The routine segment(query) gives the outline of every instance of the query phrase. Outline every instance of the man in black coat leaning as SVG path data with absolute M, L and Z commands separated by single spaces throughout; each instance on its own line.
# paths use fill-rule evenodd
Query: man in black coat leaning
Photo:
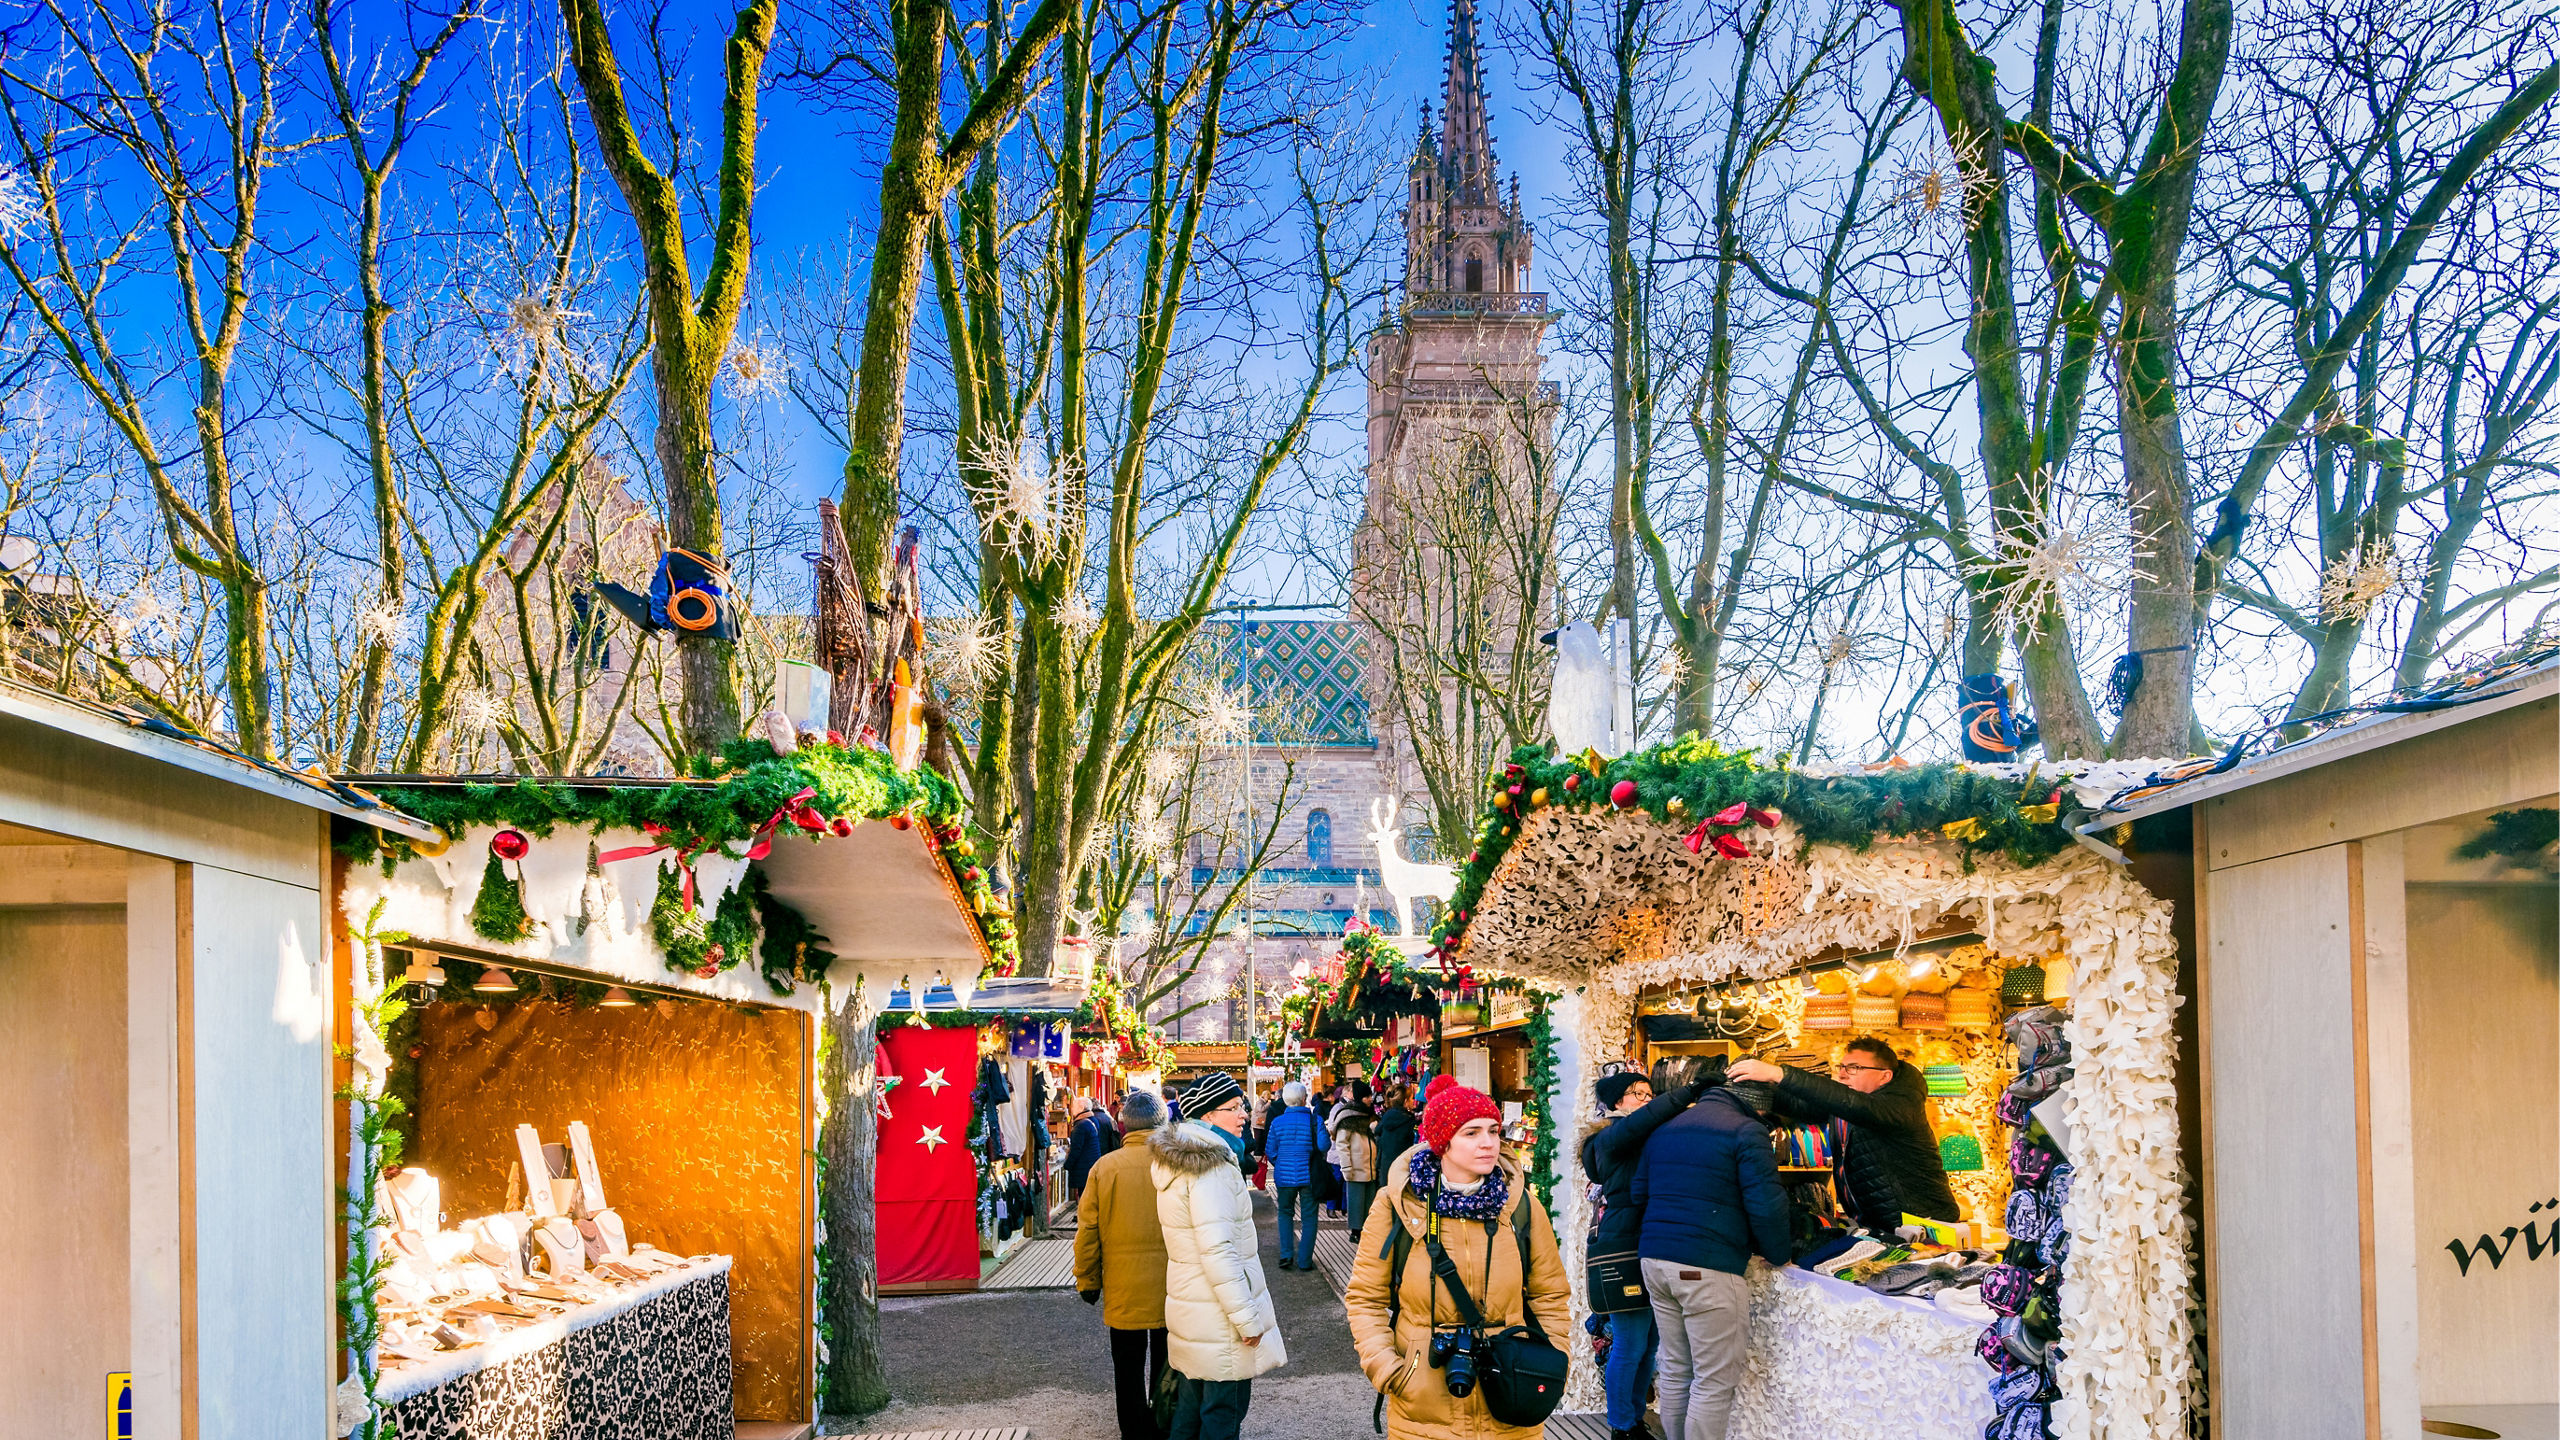
M 1075 1103 L 1079 1113 L 1071 1128 L 1065 1165 L 1071 1197 L 1080 1199 L 1093 1166 L 1104 1156 L 1119 1148 L 1121 1137 L 1108 1115 L 1087 1096 L 1078 1096 Z
M 1707 1087 L 1703 1079 L 1675 1085 L 1658 1094 L 1645 1074 L 1629 1072 L 1602 1077 L 1595 1085 L 1596 1097 L 1611 1119 L 1583 1141 L 1581 1156 L 1586 1176 L 1602 1189 L 1602 1209 L 1588 1239 L 1586 1255 L 1595 1258 L 1636 1251 L 1643 1214 L 1631 1195 L 1636 1169 L 1649 1137 L 1695 1102 Z M 1632 1297 L 1632 1307 L 1607 1313 L 1611 1344 L 1604 1372 L 1605 1407 L 1613 1440 L 1643 1437 L 1645 1401 L 1654 1372 L 1655 1328 L 1650 1299 L 1640 1292 Z
M 1753 1253 L 1778 1266 L 1790 1260 L 1789 1212 L 1765 1120 L 1772 1093 L 1767 1085 L 1735 1085 L 1729 1080 L 1657 1130 L 1646 1145 L 1631 1186 L 1632 1200 L 1644 1210 L 1637 1241 L 1641 1267 L 1660 1333 L 1658 1404 L 1665 1434 L 1678 1440 L 1725 1440 L 1747 1346 L 1750 1296 L 1743 1274 Z
M 1411 1106 L 1411 1087 L 1400 1086 L 1381 1106 L 1374 1129 L 1378 1152 L 1378 1172 L 1382 1181 L 1390 1173 L 1388 1167 L 1418 1143 L 1418 1118 Z
M 1950 1189 L 1926 1109 L 1926 1082 L 1919 1068 L 1901 1060 L 1889 1044 L 1869 1036 L 1848 1043 L 1831 1079 L 1758 1060 L 1735 1061 L 1728 1072 L 1731 1079 L 1777 1084 L 1779 1113 L 1792 1117 L 1843 1119 L 1851 1132 L 1842 1165 L 1849 1194 L 1842 1198 L 1866 1229 L 1889 1232 L 1902 1223 L 1903 1213 L 1944 1221 L 1959 1220 L 1962 1212 Z

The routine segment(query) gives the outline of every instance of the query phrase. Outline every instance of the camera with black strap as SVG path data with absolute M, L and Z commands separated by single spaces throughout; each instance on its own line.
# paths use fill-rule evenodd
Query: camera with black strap
M 1466 1287 L 1436 1233 L 1423 1237 L 1435 1279 L 1449 1289 L 1461 1323 L 1455 1331 L 1434 1327 L 1429 1360 L 1434 1367 L 1444 1369 L 1451 1394 L 1459 1399 L 1479 1390 L 1493 1420 L 1520 1428 L 1542 1424 L 1561 1404 L 1569 1363 L 1566 1353 L 1549 1341 L 1526 1295 L 1532 1264 L 1525 1212 L 1532 1207 L 1524 1195 L 1512 1227 L 1519 1253 L 1525 1326 L 1495 1326 L 1489 1322 Z M 1413 1242 L 1399 1215 L 1390 1207 L 1387 1251 L 1391 1258 L 1389 1285 L 1389 1330 L 1392 1334 L 1401 1309 L 1401 1280 Z M 1373 1413 L 1373 1426 L 1382 1432 L 1383 1392 Z M 1484 1221 L 1489 1240 L 1499 1221 Z

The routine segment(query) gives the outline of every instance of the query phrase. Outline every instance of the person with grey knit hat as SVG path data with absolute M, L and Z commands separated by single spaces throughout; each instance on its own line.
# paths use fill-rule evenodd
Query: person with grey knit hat
M 1165 1103 L 1153 1091 L 1130 1090 L 1120 1102 L 1119 1121 L 1128 1143 L 1095 1161 L 1079 1201 L 1075 1248 L 1077 1289 L 1088 1304 L 1100 1303 L 1109 1335 L 1120 1440 L 1159 1440 L 1153 1398 L 1169 1359 L 1165 1309 L 1167 1258 L 1152 1175 L 1148 1135 L 1165 1123 Z

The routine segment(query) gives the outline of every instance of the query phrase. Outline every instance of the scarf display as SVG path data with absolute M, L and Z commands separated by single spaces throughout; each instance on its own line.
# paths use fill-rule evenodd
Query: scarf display
M 1473 1192 L 1462 1192 L 1442 1185 L 1440 1156 L 1427 1147 L 1416 1147 L 1408 1163 L 1408 1183 L 1415 1192 L 1431 1197 L 1431 1211 L 1444 1218 L 1492 1222 L 1499 1219 L 1509 1197 L 1507 1175 L 1498 1165 Z

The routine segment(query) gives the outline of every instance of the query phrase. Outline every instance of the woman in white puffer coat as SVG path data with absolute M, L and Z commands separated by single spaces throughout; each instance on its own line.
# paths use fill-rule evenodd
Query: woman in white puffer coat
M 1287 1358 L 1262 1269 L 1251 1198 L 1240 1161 L 1248 1114 L 1243 1093 L 1232 1076 L 1215 1073 L 1182 1094 L 1182 1111 L 1198 1120 L 1159 1127 L 1148 1141 L 1166 1257 L 1165 1317 L 1168 1334 L 1168 1364 L 1178 1377 L 1178 1398 L 1169 1440 L 1236 1440 L 1249 1404 L 1251 1379 L 1285 1364 Z

